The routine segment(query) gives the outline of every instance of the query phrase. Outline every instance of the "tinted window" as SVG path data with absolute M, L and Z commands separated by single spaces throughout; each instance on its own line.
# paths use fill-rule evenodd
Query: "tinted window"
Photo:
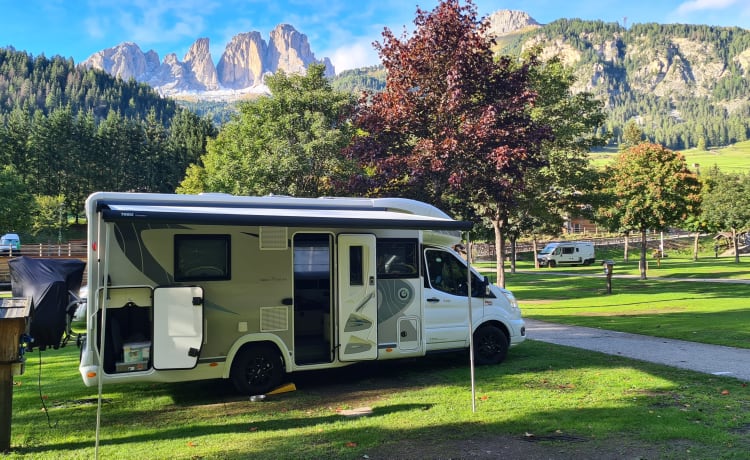
M 350 278 L 350 286 L 360 286 L 364 285 L 363 278 L 363 246 L 352 246 L 349 248 Z
M 461 296 L 467 296 L 468 292 L 467 287 L 467 268 L 465 264 L 457 258 L 450 252 L 436 249 L 427 249 L 425 253 L 427 271 L 428 285 L 434 289 L 454 295 Z M 476 275 L 472 273 L 472 297 L 484 297 L 484 285 Z
M 174 273 L 175 281 L 227 280 L 231 278 L 230 270 L 230 235 L 175 235 L 174 244 Z
M 418 278 L 418 243 L 416 239 L 378 239 L 376 248 L 377 256 L 377 276 L 382 279 L 397 278 Z

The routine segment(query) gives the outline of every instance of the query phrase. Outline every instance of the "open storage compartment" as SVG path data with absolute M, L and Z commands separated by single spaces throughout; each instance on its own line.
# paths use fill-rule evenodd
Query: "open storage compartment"
M 113 286 L 107 288 L 107 299 L 102 299 L 103 289 L 99 290 L 98 294 L 101 307 L 106 309 L 106 323 L 103 362 L 104 370 L 107 374 L 142 371 L 152 368 L 152 363 L 153 299 L 153 292 L 150 286 Z M 101 342 L 101 338 L 97 337 L 97 347 Z M 101 310 L 99 311 L 99 322 L 101 325 Z

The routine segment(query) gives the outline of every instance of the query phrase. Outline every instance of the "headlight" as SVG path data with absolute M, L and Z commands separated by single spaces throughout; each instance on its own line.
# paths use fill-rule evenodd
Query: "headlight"
M 520 309 L 518 305 L 518 303 L 515 297 L 512 293 L 512 292 L 508 290 L 503 288 L 499 288 L 500 292 L 504 295 L 508 302 L 511 308 L 512 309 L 516 311 L 520 314 Z

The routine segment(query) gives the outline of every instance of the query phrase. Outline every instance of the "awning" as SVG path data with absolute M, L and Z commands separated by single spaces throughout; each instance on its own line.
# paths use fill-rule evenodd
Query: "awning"
M 105 203 L 100 203 L 99 209 L 105 221 L 120 222 L 133 222 L 138 221 L 159 223 L 182 224 L 269 226 L 374 229 L 396 229 L 447 230 L 465 231 L 472 228 L 472 222 L 397 212 L 375 208 L 351 208 L 345 209 L 323 208 L 252 206 L 223 205 L 179 204 Z

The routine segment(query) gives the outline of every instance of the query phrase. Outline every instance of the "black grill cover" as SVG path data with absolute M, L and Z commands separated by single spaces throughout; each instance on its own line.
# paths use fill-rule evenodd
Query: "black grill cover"
M 33 309 L 30 322 L 29 334 L 32 338 L 31 348 L 38 347 L 43 350 L 50 346 L 56 349 L 60 346 L 67 323 L 66 319 L 67 307 L 70 302 L 69 291 L 77 294 L 81 286 L 85 262 L 75 259 L 55 259 L 33 258 L 23 256 L 9 260 L 8 264 L 10 273 L 13 297 L 31 297 L 33 302 Z

